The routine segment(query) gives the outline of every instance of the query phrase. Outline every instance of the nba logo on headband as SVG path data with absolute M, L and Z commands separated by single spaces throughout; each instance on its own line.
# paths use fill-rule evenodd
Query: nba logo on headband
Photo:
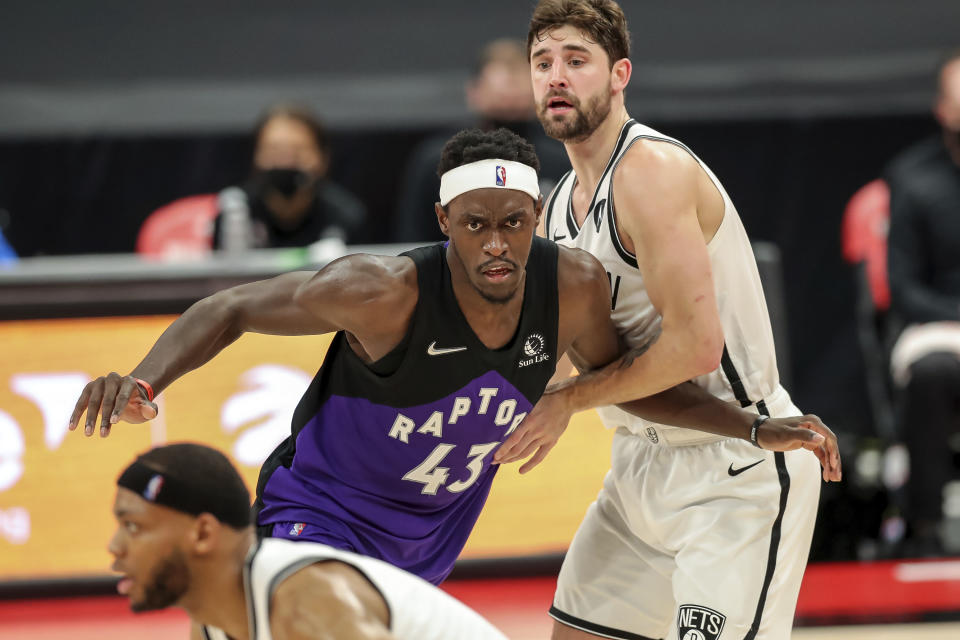
M 158 495 L 163 485 L 164 479 L 162 475 L 157 474 L 150 479 L 142 495 L 148 501 L 155 502 Z
M 445 172 L 441 177 L 439 194 L 441 206 L 445 206 L 456 197 L 468 191 L 487 188 L 499 188 L 515 190 L 527 193 L 535 202 L 541 196 L 536 169 L 530 166 L 519 162 L 499 158 L 495 159 L 485 159 L 462 165 Z M 507 174 L 508 168 L 512 176 L 508 185 Z M 491 177 L 496 179 L 491 183 Z

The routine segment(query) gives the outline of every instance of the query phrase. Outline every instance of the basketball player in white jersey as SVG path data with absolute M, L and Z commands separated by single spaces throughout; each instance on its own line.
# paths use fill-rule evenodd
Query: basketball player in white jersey
M 269 538 L 258 542 L 250 521 L 249 494 L 239 474 L 221 452 L 198 444 L 183 443 L 154 448 L 136 459 L 120 476 L 113 510 L 119 525 L 109 544 L 114 569 L 125 574 L 118 584 L 119 593 L 129 596 L 132 609 L 137 612 L 177 606 L 187 611 L 192 621 L 191 638 L 203 640 L 388 640 L 438 640 L 450 638 L 473 640 L 505 640 L 505 636 L 468 607 L 423 580 L 383 562 L 316 543 Z
M 800 413 L 779 383 L 771 327 L 751 246 L 734 206 L 716 177 L 686 146 L 629 118 L 624 105 L 624 91 L 630 79 L 629 36 L 623 11 L 611 0 L 541 0 L 534 12 L 527 40 L 539 117 L 548 134 L 563 141 L 574 169 L 562 179 L 546 204 L 545 234 L 560 244 L 589 250 L 605 266 L 612 286 L 611 316 L 630 351 L 613 365 L 554 386 L 499 451 L 494 461 L 511 462 L 534 454 L 520 470 L 528 471 L 549 452 L 574 412 L 646 396 L 690 379 L 717 396 L 758 413 L 748 439 L 732 439 L 659 425 L 605 406 L 600 412 L 605 424 L 615 430 L 611 470 L 573 541 L 561 571 L 553 608 L 555 640 L 592 637 L 696 640 L 789 638 L 796 600 L 809 549 L 819 496 L 818 456 L 825 480 L 840 480 L 840 458 L 822 446 L 815 457 L 803 450 L 772 453 L 750 445 L 765 417 Z

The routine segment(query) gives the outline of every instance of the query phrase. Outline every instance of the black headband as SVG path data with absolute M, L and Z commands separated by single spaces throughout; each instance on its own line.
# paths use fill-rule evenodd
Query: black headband
M 152 468 L 138 459 L 129 465 L 118 478 L 117 485 L 132 491 L 149 502 L 167 507 L 191 515 L 209 513 L 225 524 L 238 529 L 246 527 L 250 524 L 250 510 L 246 500 L 224 499 L 223 495 L 217 495 L 204 486 L 189 485 L 166 472 L 162 472 Z

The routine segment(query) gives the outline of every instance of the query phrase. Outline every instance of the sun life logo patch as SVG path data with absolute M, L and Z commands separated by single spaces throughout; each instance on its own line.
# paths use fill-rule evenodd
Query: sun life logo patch
M 538 333 L 534 333 L 529 335 L 524 343 L 523 352 L 528 358 L 519 360 L 519 367 L 524 367 L 529 365 L 548 361 L 550 357 L 548 353 L 544 353 L 545 343 L 544 336 Z
M 524 346 L 524 353 L 528 356 L 536 356 L 542 349 L 544 340 L 542 336 L 538 334 L 531 334 L 526 340 Z
M 678 613 L 677 625 L 678 631 L 677 637 L 681 640 L 717 640 L 722 632 L 726 619 L 724 615 L 712 609 L 697 605 L 680 605 Z

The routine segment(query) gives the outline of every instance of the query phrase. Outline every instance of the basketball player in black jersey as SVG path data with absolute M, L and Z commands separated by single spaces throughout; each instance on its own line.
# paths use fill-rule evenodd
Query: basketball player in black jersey
M 352 255 L 335 261 L 317 273 L 295 273 L 222 291 L 195 304 L 167 329 L 141 363 L 127 377 L 112 373 L 85 386 L 69 422 L 73 430 L 86 410 L 86 435 L 93 435 L 99 413 L 102 438 L 117 421 L 143 422 L 157 416 L 152 396 L 189 371 L 202 365 L 246 331 L 292 335 L 338 332 L 323 365 L 295 412 L 291 437 L 267 460 L 258 485 L 258 524 L 266 535 L 318 542 L 384 559 L 436 583 L 448 574 L 478 516 L 497 468 L 492 455 L 541 395 L 561 353 L 567 352 L 583 370 L 605 365 L 621 353 L 609 316 L 610 290 L 605 271 L 590 254 L 532 238 L 543 206 L 535 180 L 538 163 L 531 145 L 505 129 L 488 133 L 472 130 L 455 135 L 445 148 L 439 171 L 442 177 L 441 200 L 436 206 L 437 222 L 450 241 L 395 257 Z M 717 400 L 694 385 L 681 385 L 629 406 L 650 420 L 748 438 L 754 415 Z M 814 416 L 768 420 L 758 440 L 768 448 L 816 447 L 829 432 Z

